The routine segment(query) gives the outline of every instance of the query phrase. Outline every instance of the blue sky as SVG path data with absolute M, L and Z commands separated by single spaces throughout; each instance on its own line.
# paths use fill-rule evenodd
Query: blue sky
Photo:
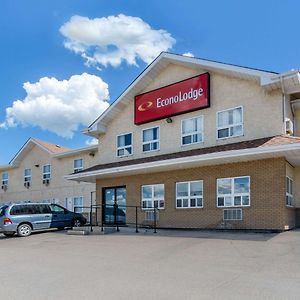
M 72 148 L 84 147 L 90 142 L 88 137 L 80 133 L 81 129 L 89 125 L 143 70 L 160 51 L 168 51 L 180 54 L 191 53 L 196 57 L 280 72 L 300 68 L 300 57 L 299 20 L 300 2 L 296 0 L 247 0 L 212 0 L 208 1 L 196 0 L 153 0 L 149 1 L 127 0 L 0 0 L 0 77 L 1 81 L 0 98 L 0 164 L 7 164 L 30 136 Z

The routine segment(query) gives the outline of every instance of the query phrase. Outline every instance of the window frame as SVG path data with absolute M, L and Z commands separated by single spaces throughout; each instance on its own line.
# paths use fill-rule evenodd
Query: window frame
M 25 168 L 24 171 L 24 183 L 30 182 L 31 184 L 32 178 L 32 169 L 30 168 Z M 26 171 L 29 170 L 30 170 L 30 175 L 26 175 Z
M 83 205 L 84 207 L 83 203 L 84 205 L 84 197 L 82 196 L 75 196 L 72 198 L 73 206 L 73 211 L 77 213 L 82 213 L 84 210 Z M 75 205 L 75 199 L 81 199 L 81 205 Z M 75 208 L 80 208 L 78 209 Z
M 250 207 L 251 205 L 251 177 L 249 176 L 238 176 L 234 177 L 222 178 L 217 178 L 216 191 L 216 200 L 217 208 L 228 208 L 233 207 L 231 208 L 242 207 Z M 234 179 L 238 179 L 239 178 L 249 178 L 249 192 L 247 193 L 234 193 Z M 218 181 L 221 180 L 231 180 L 231 193 L 229 194 L 219 194 L 218 189 Z M 247 205 L 243 205 L 243 202 L 242 197 L 244 196 L 248 196 L 249 198 L 249 204 Z M 241 198 L 241 204 L 239 205 L 235 205 L 234 202 L 234 198 L 240 196 Z M 225 197 L 231 197 L 231 204 L 230 206 L 226 205 L 226 201 Z M 224 205 L 219 205 L 218 200 L 221 197 L 225 198 L 224 199 Z
M 142 129 L 141 139 L 142 149 L 142 153 L 146 153 L 158 151 L 160 150 L 160 126 L 152 126 L 154 127 L 150 127 L 148 128 Z M 157 128 L 158 130 L 158 139 L 154 140 L 153 140 L 146 142 L 143 141 L 144 131 L 152 129 L 154 129 Z M 154 143 L 158 143 L 158 148 L 156 149 L 154 149 L 146 151 L 143 150 L 143 146 L 146 144 L 148 144 L 152 145 Z M 151 149 L 151 146 L 150 147 Z
M 116 157 L 120 158 L 124 157 L 128 157 L 133 155 L 133 132 L 129 132 L 122 134 L 118 134 L 116 137 Z M 129 135 L 130 134 L 131 136 L 131 144 L 127 146 L 124 146 L 118 147 L 118 137 L 125 136 L 125 135 Z M 125 153 L 127 147 L 128 148 L 131 147 L 131 154 L 118 155 L 118 151 L 120 150 L 124 150 Z
M 178 209 L 196 209 L 203 208 L 204 206 L 204 181 L 202 180 L 192 180 L 194 181 L 190 181 L 176 182 L 176 197 L 175 208 Z M 191 184 L 196 182 L 200 182 L 202 186 L 202 195 L 200 196 L 195 196 L 191 195 Z M 178 197 L 178 193 L 177 195 L 178 189 L 178 185 L 181 184 L 185 184 L 187 183 L 188 185 L 188 196 L 184 196 Z M 191 199 L 194 198 L 201 198 L 202 202 L 202 205 L 200 206 L 191 206 Z M 177 206 L 177 201 L 180 199 L 187 199 L 188 201 L 188 206 L 184 207 L 185 206 Z M 197 200 L 196 203 L 194 204 L 197 204 Z
M 77 158 L 79 159 L 74 159 L 73 162 L 73 172 L 76 173 L 83 170 L 84 169 L 83 158 Z M 81 161 L 81 167 L 75 167 L 75 161 Z
M 141 209 L 144 210 L 152 210 L 155 208 L 159 210 L 165 209 L 165 184 L 163 183 L 158 183 L 156 184 L 149 184 L 141 185 Z M 154 186 L 159 186 L 157 185 L 162 185 L 163 187 L 163 199 L 156 197 L 155 199 L 154 194 Z M 151 198 L 143 198 L 143 187 L 151 187 Z M 143 204 L 144 201 L 150 201 L 152 202 L 152 206 L 150 207 L 144 207 Z M 157 201 L 158 201 L 158 205 L 156 208 L 154 202 Z M 163 201 L 163 205 L 161 208 L 160 205 L 160 201 Z
M 288 176 L 286 176 L 286 186 L 285 203 L 287 207 L 294 207 L 294 197 L 293 192 L 294 188 L 293 185 L 294 187 L 294 182 L 292 178 Z M 288 197 L 292 198 L 291 199 L 291 201 L 289 204 Z M 289 190 L 289 189 L 291 183 L 291 194 Z M 289 184 L 287 184 L 287 181 L 289 181 Z
M 217 110 L 216 117 L 216 139 L 219 140 L 223 140 L 225 139 L 239 137 L 244 135 L 244 110 L 243 106 L 238 106 L 236 107 L 235 107 L 218 111 Z M 218 117 L 219 113 L 225 112 L 227 111 L 231 111 L 241 108 L 242 117 L 242 121 L 243 122 L 232 125 L 230 125 L 219 127 L 218 122 Z M 228 135 L 227 137 L 218 137 L 218 131 L 224 129 L 228 128 L 230 134 L 230 128 L 232 128 L 236 126 L 242 126 L 242 133 L 238 135 L 231 135 L 233 136 Z
M 198 115 L 200 116 L 190 117 L 192 118 L 182 119 L 181 122 L 181 146 L 187 146 L 197 144 L 204 143 L 204 115 Z M 202 131 L 195 131 L 192 133 L 183 135 L 183 125 L 184 121 L 192 120 L 194 119 L 198 119 L 199 117 L 202 127 Z M 202 140 L 197 142 L 193 142 L 186 144 L 183 143 L 183 138 L 187 136 L 192 136 L 197 134 L 201 134 L 202 138 Z
M 2 187 L 3 186 L 8 186 L 9 180 L 9 173 L 7 172 L 3 172 L 1 178 Z M 7 175 L 7 178 L 5 179 L 4 180 L 4 175 Z
M 46 179 L 50 180 L 52 176 L 51 175 L 52 171 L 51 164 L 45 164 L 44 166 L 43 164 L 42 176 L 42 180 L 48 180 Z M 48 172 L 44 172 L 44 167 L 47 167 L 45 166 L 50 166 L 50 171 Z M 49 177 L 45 177 L 45 175 L 48 175 L 49 173 Z

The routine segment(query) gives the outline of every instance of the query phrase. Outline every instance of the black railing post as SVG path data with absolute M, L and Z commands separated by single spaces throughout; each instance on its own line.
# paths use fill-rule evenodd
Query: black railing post
M 90 211 L 90 231 L 93 232 L 92 216 L 92 211 L 93 213 L 92 206 L 91 204 Z
M 136 225 L 136 233 L 138 233 L 138 208 L 136 205 L 135 209 L 136 215 L 136 219 L 135 217 L 136 221 L 136 223 L 135 221 Z
M 156 213 L 156 209 L 154 206 L 154 233 L 157 233 L 157 227 L 156 229 L 157 225 L 156 223 L 157 223 Z
M 117 228 L 117 232 L 121 231 L 119 230 L 118 217 L 118 206 L 115 202 L 115 221 Z
M 104 206 L 102 203 L 101 208 L 101 217 L 102 215 L 101 220 L 101 232 L 103 232 L 104 228 L 103 230 L 103 225 L 104 213 L 103 215 L 104 210 Z

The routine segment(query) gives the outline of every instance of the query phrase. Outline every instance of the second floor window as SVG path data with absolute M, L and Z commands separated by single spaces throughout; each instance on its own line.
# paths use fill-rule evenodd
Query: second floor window
M 189 119 L 183 120 L 182 121 L 182 133 L 181 131 L 182 137 L 182 145 L 185 145 L 198 143 L 203 142 L 203 117 L 197 117 Z
M 51 178 L 51 165 L 44 165 L 43 168 L 43 182 L 45 182 L 45 184 L 48 179 L 48 183 Z
M 243 112 L 242 107 L 238 107 L 236 108 L 230 109 L 218 112 L 217 115 L 217 138 L 220 139 L 231 137 L 234 137 L 243 135 Z
M 8 173 L 6 172 L 4 173 L 2 173 L 2 186 L 7 186 L 8 185 L 9 177 Z
M 155 151 L 159 150 L 159 127 L 152 127 L 154 128 L 144 129 L 142 132 L 142 151 L 145 152 Z
M 126 134 L 125 134 L 117 136 L 117 155 L 118 157 L 122 157 L 132 155 L 132 134 L 130 133 Z
M 83 159 L 75 159 L 74 162 L 74 173 L 78 172 L 82 170 L 83 170 Z
M 32 175 L 31 170 L 32 169 L 25 169 L 24 172 L 24 183 L 31 182 Z

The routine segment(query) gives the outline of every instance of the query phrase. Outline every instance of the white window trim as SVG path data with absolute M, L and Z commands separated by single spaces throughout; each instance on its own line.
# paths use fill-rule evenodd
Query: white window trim
M 141 185 L 141 209 L 144 210 L 153 210 L 154 208 L 154 202 L 156 201 L 163 200 L 160 198 L 154 198 L 154 186 L 159 185 L 163 185 L 164 187 L 164 194 L 163 199 L 164 203 L 164 207 L 159 207 L 159 204 L 157 208 L 158 210 L 162 210 L 165 209 L 165 184 L 163 183 L 155 183 L 157 184 L 153 184 Z M 151 198 L 143 198 L 143 187 L 148 187 L 151 186 L 151 190 L 152 196 Z M 152 203 L 152 207 L 148 208 L 144 208 L 143 205 L 143 201 L 151 201 Z
M 231 208 L 244 207 L 250 207 L 251 205 L 251 180 L 250 176 L 235 176 L 237 177 L 221 178 L 217 178 L 216 191 L 216 195 L 217 195 L 216 199 L 216 203 L 218 208 L 228 208 L 233 207 Z M 234 194 L 234 179 L 236 179 L 237 178 L 249 178 L 249 193 L 242 193 Z M 218 180 L 227 180 L 230 179 L 231 181 L 232 194 L 218 194 Z M 234 205 L 234 197 L 237 196 L 249 196 L 249 204 L 247 205 L 243 205 L 242 202 L 242 198 L 241 201 L 241 205 Z M 228 197 L 228 196 L 232 197 L 233 201 L 233 205 L 229 206 L 226 206 L 225 203 L 225 198 L 224 201 L 224 206 L 219 206 L 218 203 L 218 198 L 221 197 Z
M 1 176 L 1 182 L 3 186 L 8 186 L 9 180 L 9 173 L 7 172 L 3 172 Z M 7 179 L 4 179 L 4 174 L 7 174 Z
M 73 210 L 74 211 L 78 213 L 82 213 L 84 210 L 85 209 L 81 206 L 84 206 L 84 197 L 82 196 L 75 196 L 72 198 Z M 82 205 L 75 205 L 75 198 L 81 198 Z M 78 208 L 80 209 L 76 210 L 74 209 L 78 207 Z
M 199 209 L 203 208 L 204 204 L 204 184 L 203 180 L 194 180 L 192 181 L 176 182 L 176 201 L 175 205 L 176 209 Z M 195 183 L 196 182 L 201 182 L 202 184 L 202 195 L 200 196 L 192 196 L 190 195 L 190 191 L 191 183 Z M 178 184 L 184 184 L 187 183 L 188 185 L 188 196 L 177 197 L 177 188 Z M 191 199 L 192 198 L 201 198 L 202 200 L 202 206 L 190 206 Z M 189 206 L 185 207 L 178 207 L 177 204 L 177 200 L 179 199 L 188 199 L 188 204 Z
M 292 201 L 292 202 L 291 206 L 290 204 L 287 204 L 286 197 L 285 198 L 285 203 L 287 207 L 294 207 L 294 195 L 289 193 L 288 194 L 287 188 L 286 186 L 286 196 L 287 196 L 291 197 Z M 292 186 L 293 191 L 294 189 L 294 183 L 293 179 L 288 176 L 285 177 L 288 178 L 292 183 L 293 188 Z
M 83 158 L 77 158 L 79 159 L 74 159 L 73 162 L 73 172 L 75 173 L 80 171 L 84 169 L 84 163 Z M 77 161 L 80 160 L 82 161 L 82 166 L 78 168 L 75 167 L 75 161 Z
M 219 111 L 216 114 L 216 138 L 217 140 L 221 140 L 238 137 L 244 135 L 244 111 L 243 106 L 238 106 L 236 107 L 235 107 Z M 242 114 L 242 121 L 243 122 L 232 125 L 220 127 L 218 127 L 218 114 L 224 112 L 234 110 L 239 108 L 241 108 Z M 219 138 L 218 135 L 218 131 L 226 128 L 230 128 L 241 125 L 242 127 L 242 133 L 238 135 L 229 136 L 227 137 L 223 137 Z
M 128 133 L 123 133 L 116 136 L 116 156 L 117 158 L 128 157 L 133 155 L 133 132 L 126 132 Z M 129 147 L 130 146 L 126 146 L 118 147 L 118 137 L 126 135 L 129 135 L 127 134 L 131 134 L 131 154 L 119 155 L 118 154 L 118 150 L 121 150 Z
M 160 126 L 154 126 L 152 127 L 147 128 L 143 129 L 142 130 L 141 139 L 142 149 L 142 153 L 147 153 L 151 152 L 160 151 L 160 137 L 161 135 L 160 130 Z M 149 142 L 143 142 L 143 132 L 150 129 L 155 129 L 153 128 L 158 128 L 158 138 L 157 140 L 153 140 Z M 143 151 L 143 148 L 144 144 L 154 143 L 157 142 L 158 142 L 158 148 L 153 150 Z
M 27 182 L 31 182 L 32 180 L 32 169 L 31 168 L 28 168 L 24 169 L 24 183 Z M 30 175 L 25 175 L 25 171 L 28 170 L 30 170 Z M 28 179 L 29 177 L 29 181 Z
M 181 120 L 181 146 L 186 147 L 184 146 L 189 146 L 191 145 L 204 143 L 204 115 L 201 115 L 190 118 L 184 119 Z M 187 120 L 196 119 L 199 118 L 201 119 L 202 127 L 202 131 L 192 133 L 183 135 L 183 122 Z M 192 135 L 197 134 L 198 134 L 201 133 L 202 135 L 202 140 L 198 142 L 194 142 L 187 144 L 183 144 L 183 137 Z
M 51 175 L 52 171 L 51 164 L 47 164 L 43 165 L 42 179 L 44 180 L 49 179 L 50 180 L 52 176 Z M 45 174 L 44 169 L 45 166 L 50 166 L 50 172 L 46 172 Z M 44 174 L 45 176 L 46 174 L 50 174 L 50 176 L 46 178 L 44 178 Z

